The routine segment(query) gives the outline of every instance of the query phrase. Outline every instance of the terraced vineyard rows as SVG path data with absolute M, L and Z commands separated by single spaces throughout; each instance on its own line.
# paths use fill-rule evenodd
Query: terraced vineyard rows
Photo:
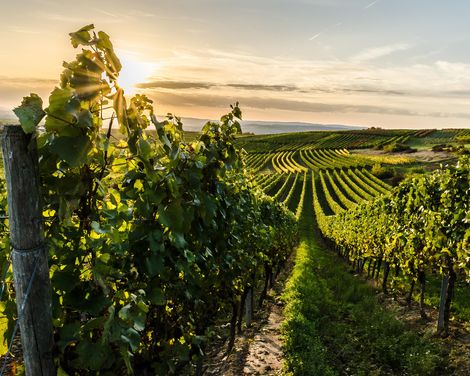
M 444 129 L 442 130 L 430 130 L 418 131 L 413 134 L 409 139 L 411 143 L 424 144 L 429 146 L 443 144 L 441 145 L 445 145 L 452 144 L 457 145 L 463 142 L 466 144 L 469 144 L 470 134 L 470 130 L 466 129 Z
M 247 157 L 246 161 L 250 168 L 251 169 L 255 172 L 262 170 L 265 166 L 271 159 L 272 158 L 270 154 L 251 154 Z
M 272 164 L 275 171 L 280 173 L 285 172 L 289 173 L 290 172 L 304 172 L 308 170 L 294 159 L 295 152 L 291 151 L 284 151 L 275 154 L 272 159 Z
M 406 137 L 418 133 L 405 130 L 393 130 L 370 129 L 366 130 L 336 131 L 321 131 L 303 132 L 301 136 L 295 133 L 285 134 L 263 135 L 251 135 L 240 137 L 236 143 L 249 152 L 268 152 L 295 151 L 312 148 L 319 149 L 333 149 L 352 148 L 357 149 L 372 148 L 394 142 L 404 142 Z
M 348 198 L 347 190 L 343 191 L 340 186 L 338 182 L 336 181 L 331 172 L 331 171 L 327 170 L 326 173 L 329 183 L 337 197 L 338 197 L 340 203 L 342 207 L 349 209 L 353 209 L 357 204 L 357 202 L 352 200 L 349 196 Z M 322 171 L 321 171 L 320 172 L 321 177 L 323 173 Z
M 335 215 L 354 208 L 362 202 L 371 200 L 375 197 L 389 191 L 391 187 L 370 173 L 367 169 L 363 159 L 352 154 L 346 149 L 316 149 L 301 147 L 296 150 L 286 150 L 278 152 L 253 154 L 247 158 L 247 166 L 255 176 L 253 180 L 267 194 L 286 205 L 293 213 L 297 208 L 299 198 L 304 190 L 303 186 L 307 179 L 307 173 L 311 170 L 319 202 L 323 211 L 328 215 Z M 265 166 L 265 170 L 272 172 L 259 174 L 260 165 Z M 272 170 L 266 168 L 271 164 Z
M 312 170 L 330 168 L 357 167 L 362 166 L 371 165 L 375 162 L 374 158 L 370 160 L 350 154 L 347 149 L 322 149 L 302 148 L 302 147 L 295 150 L 288 150 L 269 153 L 252 153 L 247 156 L 246 162 L 247 167 L 254 173 L 271 168 L 278 173 L 300 173 Z

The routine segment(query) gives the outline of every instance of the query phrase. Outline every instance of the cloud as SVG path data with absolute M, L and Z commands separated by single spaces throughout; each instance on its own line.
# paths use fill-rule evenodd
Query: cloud
M 153 13 L 142 11 L 135 9 L 131 10 L 130 9 L 129 14 L 132 16 L 138 18 L 144 17 L 149 18 L 155 17 L 157 16 Z
M 443 61 L 437 61 L 435 64 L 436 66 L 441 72 L 449 77 L 451 77 L 455 80 L 470 80 L 470 65 L 463 63 Z
M 377 0 L 373 1 L 364 7 L 363 10 L 366 10 L 372 7 L 377 4 L 380 0 Z
M 460 97 L 470 97 L 470 90 L 450 90 L 452 91 L 447 91 L 443 92 L 444 95 Z
M 60 22 L 72 25 L 83 24 L 90 24 L 90 18 L 85 15 L 81 16 L 56 13 L 50 12 L 40 11 L 36 13 L 39 19 L 46 20 L 57 22 Z M 108 12 L 108 14 L 104 17 L 100 17 L 99 22 L 102 24 L 114 24 L 123 23 L 123 20 L 115 16 Z
M 378 99 L 386 97 L 419 97 L 423 98 L 470 97 L 470 90 L 467 90 L 465 84 L 458 85 L 453 89 L 444 90 L 430 87 L 426 89 L 416 86 L 407 86 L 398 81 L 396 86 L 391 85 L 392 77 L 386 77 L 391 71 L 381 73 L 384 79 L 369 77 L 357 77 L 349 82 L 331 82 L 319 83 L 315 86 L 300 86 L 291 84 L 235 83 L 209 82 L 196 82 L 181 80 L 156 80 L 137 84 L 137 88 L 150 92 L 162 89 L 172 91 L 187 90 L 207 90 L 212 89 L 216 92 L 223 92 L 227 95 L 243 95 L 250 92 L 271 92 L 272 99 L 278 93 L 284 93 L 299 97 L 315 95 L 322 95 L 329 100 L 331 96 L 350 95 L 359 95 L 363 99 L 358 99 L 359 102 L 364 100 L 364 95 L 373 96 Z M 462 76 L 466 73 L 465 67 L 456 66 L 452 67 L 442 63 L 435 66 L 441 75 L 444 66 L 450 72 L 459 71 Z M 53 83 L 53 80 L 44 80 L 45 83 Z M 404 78 L 408 75 L 403 72 Z M 354 81 L 364 81 L 360 83 Z
M 404 51 L 410 49 L 413 45 L 406 43 L 398 43 L 384 46 L 367 49 L 351 58 L 352 61 L 358 63 L 362 63 L 378 59 L 392 54 L 399 51 Z
M 186 50 L 160 59 L 161 66 L 150 82 L 143 82 L 138 86 L 149 96 L 158 98 L 156 103 L 171 107 L 171 111 L 179 111 L 178 108 L 204 107 L 208 113 L 211 106 L 226 109 L 229 104 L 238 100 L 248 108 L 259 109 L 258 114 L 264 113 L 268 119 L 276 110 L 295 116 L 311 117 L 307 114 L 326 113 L 334 120 L 334 113 L 360 117 L 364 114 L 373 114 L 377 117 L 388 114 L 412 117 L 421 116 L 432 116 L 436 119 L 453 118 L 467 119 L 470 79 L 470 64 L 442 60 L 435 63 L 406 65 L 401 66 L 368 64 L 350 59 L 332 61 L 297 59 L 290 57 L 265 57 L 234 49 L 227 51 L 201 49 L 197 50 Z M 0 97 L 3 105 L 14 106 L 21 102 L 21 98 L 31 92 L 38 92 L 46 101 L 48 94 L 56 84 L 57 80 L 0 77 Z M 379 51 L 381 56 L 406 46 L 391 45 Z M 368 50 L 368 58 L 378 55 Z M 187 115 L 199 113 L 197 108 L 192 113 L 188 110 Z
M 164 106 L 177 107 L 181 109 L 195 107 L 226 108 L 235 101 L 239 101 L 242 109 L 253 109 L 270 111 L 275 110 L 300 112 L 316 114 L 314 113 L 368 114 L 391 115 L 414 117 L 457 118 L 466 119 L 470 119 L 470 113 L 460 112 L 449 112 L 423 111 L 411 110 L 405 107 L 370 105 L 359 105 L 343 103 L 327 103 L 311 101 L 283 99 L 279 98 L 270 98 L 254 96 L 241 98 L 236 98 L 225 95 L 208 94 L 198 95 L 194 95 L 187 93 L 154 92 L 150 95 L 155 98 L 159 106 Z
M 132 10 L 123 10 L 119 11 L 117 8 L 115 12 L 111 12 L 106 9 L 96 8 L 95 11 L 109 18 L 114 19 L 118 22 L 120 20 L 125 19 L 127 20 L 143 18 L 152 18 L 157 16 L 154 13 L 146 12 L 134 9 Z
M 269 99 L 257 97 L 253 97 L 244 99 L 241 103 L 245 102 L 248 107 L 253 107 L 259 109 L 268 109 L 285 110 L 305 112 L 316 113 L 366 113 L 385 114 L 398 115 L 415 116 L 419 114 L 407 109 L 390 107 L 366 105 L 356 105 L 340 103 L 338 104 L 303 101 L 297 100 Z
M 309 41 L 312 41 L 316 39 L 327 32 L 340 26 L 344 23 L 341 22 L 338 22 L 322 30 L 311 37 L 310 36 Z
M 14 33 L 26 34 L 30 34 L 34 35 L 41 34 L 42 32 L 38 30 L 30 29 L 21 27 L 14 25 L 16 26 L 11 26 L 7 27 L 8 30 Z
M 196 82 L 172 81 L 153 81 L 149 82 L 136 84 L 137 88 L 146 89 L 169 89 L 173 90 L 184 89 L 208 89 L 216 85 L 211 83 Z
M 226 83 L 206 82 L 173 81 L 167 80 L 157 80 L 138 84 L 137 87 L 143 89 L 168 89 L 173 90 L 196 89 L 208 89 L 216 87 L 221 88 L 229 88 L 253 91 L 263 91 L 286 92 L 300 91 L 299 87 L 292 85 L 280 85 L 258 84 L 232 83 L 224 84 Z
M 369 87 L 370 88 L 345 88 L 338 90 L 338 92 L 343 91 L 343 92 L 362 93 L 378 94 L 385 95 L 395 95 L 393 96 L 401 95 L 399 96 L 403 95 L 410 94 L 403 91 L 393 90 L 385 90 L 385 89 Z
M 370 94 L 393 95 L 405 95 L 405 91 L 387 90 L 379 87 L 367 86 L 359 87 L 355 85 L 351 86 L 337 87 L 301 87 L 290 84 L 257 84 L 235 83 L 199 82 L 164 80 L 151 81 L 151 82 L 140 83 L 136 86 L 141 89 L 148 90 L 166 89 L 171 90 L 202 89 L 209 89 L 213 88 L 224 89 L 228 88 L 237 89 L 243 91 L 258 91 L 281 92 L 295 92 L 301 94 L 327 93 L 331 94 L 336 93 L 363 93 Z
M 261 91 L 275 91 L 279 92 L 292 91 L 299 91 L 299 87 L 292 85 L 277 85 L 255 84 L 239 84 L 236 83 L 232 84 L 228 84 L 224 86 L 240 89 L 246 90 Z
M 21 99 L 31 93 L 36 93 L 42 97 L 46 103 L 49 94 L 58 83 L 58 81 L 50 79 L 26 78 L 10 77 L 0 76 L 0 96 L 1 100 L 0 104 L 5 108 L 11 108 L 15 107 L 21 103 Z
M 58 82 L 58 80 L 43 78 L 25 77 L 10 77 L 0 76 L 0 85 L 23 86 L 47 86 L 56 85 Z
M 431 50 L 425 53 L 414 56 L 411 57 L 410 60 L 416 62 L 416 61 L 425 60 L 441 54 L 448 48 L 445 46 L 440 48 Z

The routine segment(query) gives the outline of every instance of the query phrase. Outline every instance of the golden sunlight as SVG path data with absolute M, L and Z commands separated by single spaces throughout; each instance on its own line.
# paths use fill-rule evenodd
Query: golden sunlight
M 130 95 L 135 94 L 137 84 L 142 83 L 152 76 L 159 67 L 160 64 L 141 61 L 138 60 L 138 55 L 128 51 L 118 51 L 118 55 L 122 64 L 122 69 L 120 73 L 118 81 L 119 85 L 124 91 L 126 95 Z

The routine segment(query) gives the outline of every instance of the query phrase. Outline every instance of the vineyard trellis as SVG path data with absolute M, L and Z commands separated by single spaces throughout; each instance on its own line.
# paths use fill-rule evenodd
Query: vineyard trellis
M 380 268 L 383 263 L 383 274 L 382 289 L 386 292 L 390 268 L 395 266 L 395 273 L 401 272 L 410 278 L 411 283 L 408 298 L 409 302 L 416 282 L 421 286 L 420 297 L 421 314 L 425 315 L 424 299 L 425 273 L 437 273 L 441 275 L 442 281 L 439 316 L 437 326 L 439 332 L 446 336 L 449 330 L 450 308 L 455 283 L 458 273 L 462 279 L 470 280 L 469 262 L 470 258 L 469 243 L 470 237 L 469 216 L 470 210 L 468 198 L 470 190 L 469 184 L 470 158 L 462 157 L 456 166 L 448 166 L 429 175 L 408 180 L 386 194 L 382 194 L 369 201 L 363 201 L 353 210 L 339 212 L 337 215 L 327 215 L 320 202 L 320 193 L 316 186 L 314 176 L 312 183 L 315 211 L 318 225 L 323 235 L 339 248 L 340 253 L 360 269 L 369 261 L 368 275 L 370 272 L 371 262 L 375 261 L 372 275 L 379 275 Z M 332 199 L 325 192 L 328 203 Z M 347 177 L 343 170 L 342 177 Z

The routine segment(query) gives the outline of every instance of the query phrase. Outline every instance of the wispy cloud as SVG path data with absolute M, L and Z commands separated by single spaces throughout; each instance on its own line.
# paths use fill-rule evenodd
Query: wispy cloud
M 206 82 L 173 81 L 171 80 L 155 80 L 149 82 L 139 83 L 136 87 L 143 89 L 165 89 L 174 90 L 197 89 L 208 89 L 216 87 L 221 88 L 228 88 L 252 91 L 261 91 L 284 92 L 302 91 L 297 86 L 291 85 L 280 85 L 258 84 L 234 83 Z
M 149 12 L 140 11 L 136 9 L 129 11 L 129 14 L 136 18 L 143 17 L 149 18 L 151 17 L 155 17 L 157 16 L 153 13 Z
M 10 77 L 0 76 L 0 84 L 4 85 L 19 86 L 48 86 L 57 84 L 58 80 L 44 78 L 24 77 Z
M 173 81 L 150 81 L 152 82 L 139 83 L 136 87 L 143 89 L 169 89 L 173 90 L 184 89 L 208 89 L 216 85 L 211 83 L 197 82 Z
M 372 7 L 377 4 L 380 0 L 377 0 L 373 1 L 364 7 L 363 10 L 366 10 Z
M 344 24 L 342 23 L 344 22 L 338 22 L 329 26 L 310 37 L 309 40 L 312 41 L 318 38 L 328 32 Z M 366 10 L 372 7 L 382 0 L 376 0 L 371 2 L 361 9 Z
M 40 11 L 36 13 L 40 19 L 46 20 L 66 23 L 74 25 L 78 23 L 86 24 L 90 23 L 90 18 L 86 16 L 79 17 L 77 16 L 70 16 L 65 14 Z M 99 23 L 110 24 L 121 23 L 122 19 L 114 17 L 109 13 L 106 18 L 101 18 Z
M 161 60 L 162 68 L 158 73 L 158 81 L 168 80 L 194 83 L 194 77 L 201 77 L 201 82 L 216 86 L 231 84 L 241 88 L 245 85 L 252 85 L 251 88 L 283 92 L 283 96 L 296 93 L 294 86 L 301 92 L 337 94 L 340 90 L 370 90 L 377 94 L 398 95 L 395 93 L 416 93 L 427 96 L 431 94 L 437 96 L 447 90 L 455 91 L 468 89 L 470 85 L 470 64 L 454 63 L 443 61 L 433 63 L 395 66 L 391 65 L 385 66 L 364 63 L 393 53 L 393 52 L 411 48 L 410 44 L 399 43 L 388 46 L 367 49 L 355 56 L 345 60 L 332 61 L 295 59 L 291 57 L 281 57 L 275 58 L 259 56 L 234 50 L 229 51 L 209 50 L 205 49 L 180 51 L 173 56 Z M 246 91 L 250 86 L 245 86 Z
M 290 111 L 313 113 L 370 114 L 415 117 L 453 118 L 470 119 L 470 112 L 439 112 L 411 110 L 403 106 L 375 105 L 354 105 L 346 103 L 329 103 L 310 101 L 296 100 L 277 98 L 270 98 L 254 96 L 238 98 L 243 109 Z M 180 106 L 182 102 L 186 107 L 205 107 L 226 108 L 234 99 L 226 95 L 206 94 L 196 96 L 191 94 L 185 93 L 154 92 L 152 95 L 157 99 L 157 103 L 163 106 Z
M 5 108 L 13 108 L 20 104 L 21 98 L 28 95 L 33 92 L 38 94 L 47 102 L 48 95 L 59 82 L 56 80 L 30 77 L 32 78 L 10 77 L 0 76 L 0 92 L 1 104 Z
M 152 81 L 140 83 L 136 85 L 138 88 L 151 91 L 160 89 L 173 90 L 211 89 L 215 88 L 222 89 L 235 89 L 248 92 L 264 91 L 273 92 L 295 92 L 299 94 L 344 94 L 357 93 L 379 95 L 391 95 L 395 96 L 408 94 L 403 91 L 393 90 L 387 90 L 380 87 L 380 86 L 348 84 L 341 86 L 310 86 L 301 87 L 289 84 L 264 84 L 260 83 L 256 84 L 236 83 L 206 82 L 174 81 L 176 80 L 154 80 Z M 457 91 L 453 93 L 457 95 Z
M 225 86 L 229 87 L 246 90 L 261 91 L 269 91 L 284 92 L 297 91 L 300 89 L 296 86 L 292 85 L 276 85 L 256 84 L 228 84 Z
M 431 50 L 427 52 L 414 56 L 411 57 L 410 60 L 415 62 L 418 61 L 425 60 L 441 54 L 445 51 L 447 47 L 445 46 L 440 48 Z
M 42 34 L 42 32 L 41 31 L 28 28 L 25 28 L 17 26 L 10 26 L 8 29 L 13 32 L 15 33 L 26 34 L 32 34 L 36 35 L 38 34 Z
M 340 22 L 338 22 L 322 30 L 309 38 L 310 41 L 312 41 L 316 39 L 322 35 L 342 25 L 344 23 Z
M 366 62 L 387 56 L 392 54 L 396 52 L 408 50 L 408 49 L 412 48 L 412 45 L 407 43 L 398 43 L 394 44 L 377 47 L 367 49 L 356 55 L 352 57 L 352 61 L 360 63 Z

